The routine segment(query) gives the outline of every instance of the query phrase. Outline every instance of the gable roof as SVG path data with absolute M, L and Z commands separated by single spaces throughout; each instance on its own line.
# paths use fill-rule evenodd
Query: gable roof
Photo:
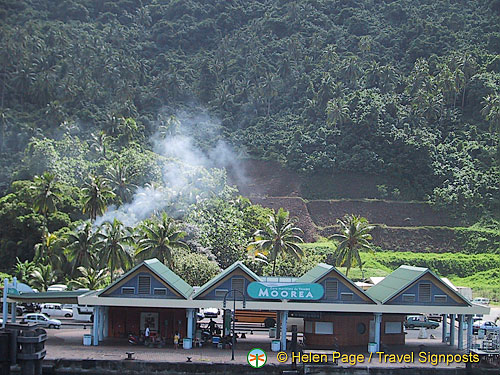
M 127 277 L 137 271 L 141 266 L 145 266 L 147 268 L 164 282 L 186 299 L 192 294 L 193 288 L 182 279 L 165 265 L 156 258 L 152 258 L 144 261 L 133 268 L 120 277 L 120 278 L 98 293 L 98 296 L 101 296 L 119 283 Z
M 351 280 L 348 278 L 335 267 L 331 265 L 324 263 L 320 263 L 311 269 L 302 276 L 298 278 L 296 282 L 301 283 L 315 283 L 331 272 L 333 271 L 337 276 L 345 281 L 354 288 L 373 302 L 376 303 L 378 302 L 369 295 L 362 289 Z
M 261 281 L 260 277 L 252 271 L 241 262 L 237 261 L 230 266 L 224 270 L 217 276 L 213 278 L 199 288 L 196 293 L 192 296 L 193 300 L 223 279 L 234 271 L 239 268 L 249 276 L 256 281 Z
M 453 294 L 457 296 L 467 304 L 470 306 L 470 302 L 458 292 L 451 288 L 448 284 L 444 282 L 435 274 L 427 268 L 417 267 L 402 265 L 378 283 L 367 290 L 366 294 L 379 301 L 385 303 L 390 300 L 403 291 L 422 277 L 427 274 L 432 275 L 436 280 L 442 284 L 442 286 Z

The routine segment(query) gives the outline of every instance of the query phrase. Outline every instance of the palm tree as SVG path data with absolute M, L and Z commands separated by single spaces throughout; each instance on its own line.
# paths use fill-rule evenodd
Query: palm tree
M 45 265 L 41 264 L 36 267 L 36 269 L 31 273 L 30 277 L 29 284 L 40 292 L 43 292 L 47 290 L 49 286 L 50 286 L 57 282 L 58 278 L 56 273 L 53 269 L 51 264 Z
M 137 186 L 131 183 L 130 184 L 130 180 L 136 173 L 129 173 L 127 166 L 123 166 L 122 164 L 117 164 L 111 167 L 108 176 L 108 180 L 116 195 L 119 199 L 121 203 L 127 202 L 131 198 L 133 191 Z
M 41 261 L 45 263 L 49 262 L 54 265 L 61 266 L 63 262 L 63 254 L 57 249 L 56 245 L 58 238 L 54 233 L 44 232 L 42 237 L 42 241 L 34 245 L 35 254 L 33 259 L 37 262 Z
M 163 213 L 160 219 L 152 221 L 146 222 L 140 227 L 141 235 L 140 233 L 141 239 L 139 241 L 136 256 L 148 256 L 155 257 L 171 268 L 173 267 L 173 251 L 181 248 L 188 249 L 188 245 L 181 240 L 187 233 L 179 229 L 173 219 L 168 217 L 166 213 Z
M 362 263 L 359 250 L 362 249 L 372 252 L 374 251 L 371 243 L 372 237 L 369 232 L 374 228 L 365 218 L 354 215 L 346 215 L 343 220 L 339 219 L 337 221 L 340 226 L 340 234 L 335 234 L 329 238 L 339 240 L 340 242 L 334 254 L 336 266 L 346 266 L 346 277 L 351 268 L 356 265 L 358 265 L 362 271 Z
M 69 244 L 67 248 L 69 257 L 72 264 L 72 274 L 74 274 L 76 269 L 80 266 L 90 266 L 91 258 L 94 252 L 94 248 L 96 236 L 92 229 L 92 225 L 90 222 L 86 222 L 84 226 L 78 230 L 72 232 L 67 235 L 67 239 Z
M 31 187 L 36 193 L 33 203 L 33 208 L 35 212 L 42 214 L 46 223 L 48 213 L 53 212 L 57 210 L 56 204 L 60 200 L 61 192 L 56 183 L 56 179 L 54 174 L 45 171 L 41 176 L 34 176 L 34 183 Z
M 274 212 L 270 217 L 265 229 L 261 230 L 257 230 L 254 234 L 254 241 L 250 243 L 247 249 L 252 252 L 254 256 L 259 258 L 266 257 L 269 261 L 273 263 L 272 277 L 275 275 L 276 261 L 279 255 L 283 253 L 287 253 L 299 259 L 304 253 L 300 246 L 296 243 L 304 242 L 299 234 L 303 231 L 295 226 L 294 222 L 290 220 L 288 212 L 280 208 L 278 212 Z
M 107 276 L 107 270 L 95 268 L 91 266 L 87 267 L 81 266 L 77 268 L 81 275 L 77 278 L 70 281 L 70 285 L 74 288 L 82 288 L 92 290 L 96 290 L 102 287 L 105 283 Z
M 82 190 L 84 196 L 83 201 L 83 212 L 88 213 L 90 218 L 92 222 L 96 220 L 97 216 L 102 215 L 106 210 L 107 206 L 107 202 L 115 197 L 115 195 L 111 190 L 102 177 L 98 176 L 89 176 L 90 181 Z
M 103 229 L 98 235 L 100 239 L 97 244 L 98 249 L 102 266 L 107 266 L 111 275 L 111 282 L 113 282 L 115 270 L 128 268 L 132 262 L 132 258 L 127 249 L 126 243 L 130 241 L 131 237 L 120 221 L 115 218 L 112 223 L 110 222 L 106 222 L 102 225 Z

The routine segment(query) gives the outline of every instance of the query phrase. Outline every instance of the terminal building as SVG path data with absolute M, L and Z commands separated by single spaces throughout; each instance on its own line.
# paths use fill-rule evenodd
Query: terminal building
M 136 266 L 103 290 L 81 293 L 75 299 L 76 304 L 94 306 L 93 344 L 97 345 L 107 337 L 127 337 L 128 333 L 139 334 L 149 327 L 151 332 L 165 338 L 170 343 L 177 332 L 183 337 L 196 340 L 196 312 L 202 308 L 229 309 L 233 307 L 233 294 L 236 301 L 236 309 L 277 312 L 280 331 L 281 348 L 286 349 L 287 318 L 291 316 L 303 318 L 303 337 L 307 348 L 334 349 L 351 346 L 371 346 L 371 350 L 379 350 L 382 345 L 405 345 L 404 319 L 407 315 L 424 314 L 436 314 L 442 316 L 443 327 L 441 340 L 462 349 L 465 335 L 468 349 L 472 341 L 472 319 L 474 314 L 488 314 L 489 307 L 474 304 L 428 269 L 403 265 L 375 285 L 364 291 L 333 266 L 321 263 L 298 278 L 275 278 L 258 276 L 240 262 L 236 262 L 200 288 L 193 288 L 157 259 L 149 259 Z M 13 301 L 20 301 L 35 297 L 26 294 L 8 297 Z M 38 293 L 39 301 L 43 300 L 43 293 Z

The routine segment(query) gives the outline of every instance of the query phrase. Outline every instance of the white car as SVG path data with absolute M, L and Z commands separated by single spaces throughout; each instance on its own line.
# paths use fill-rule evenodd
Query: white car
M 61 325 L 61 321 L 56 319 L 50 319 L 46 315 L 39 313 L 34 313 L 30 314 L 27 314 L 24 319 L 25 322 L 30 323 L 36 323 L 44 327 L 51 328 L 57 328 L 59 329 Z
M 483 305 L 489 305 L 490 300 L 487 298 L 481 297 L 477 297 L 472 300 L 473 303 L 475 303 Z
M 69 318 L 73 316 L 73 312 L 72 310 L 63 308 L 60 304 L 43 304 L 41 307 L 41 313 L 46 315 L 49 317 L 54 316 L 61 317 L 65 317 Z
M 489 321 L 484 321 L 480 320 L 473 323 L 473 333 L 475 334 L 481 329 L 485 330 L 486 335 L 487 334 L 492 333 L 500 333 L 500 327 L 497 326 L 495 322 Z

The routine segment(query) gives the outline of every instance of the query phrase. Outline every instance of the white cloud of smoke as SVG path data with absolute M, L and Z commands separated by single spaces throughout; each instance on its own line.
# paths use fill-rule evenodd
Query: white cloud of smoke
M 166 111 L 158 117 L 156 124 L 158 131 L 152 138 L 153 150 L 157 153 L 165 157 L 166 161 L 163 166 L 163 186 L 157 187 L 149 185 L 137 189 L 131 202 L 118 207 L 110 206 L 105 214 L 97 219 L 95 224 L 99 225 L 106 221 L 111 221 L 115 218 L 128 226 L 132 226 L 149 217 L 154 213 L 176 205 L 182 199 L 195 200 L 209 192 L 213 192 L 214 188 L 203 177 L 211 168 L 230 169 L 235 181 L 239 184 L 245 183 L 246 178 L 243 165 L 239 162 L 240 158 L 231 146 L 221 139 L 220 132 L 221 123 L 204 112 L 197 111 L 195 115 L 185 112 L 177 113 L 173 116 L 165 116 Z

